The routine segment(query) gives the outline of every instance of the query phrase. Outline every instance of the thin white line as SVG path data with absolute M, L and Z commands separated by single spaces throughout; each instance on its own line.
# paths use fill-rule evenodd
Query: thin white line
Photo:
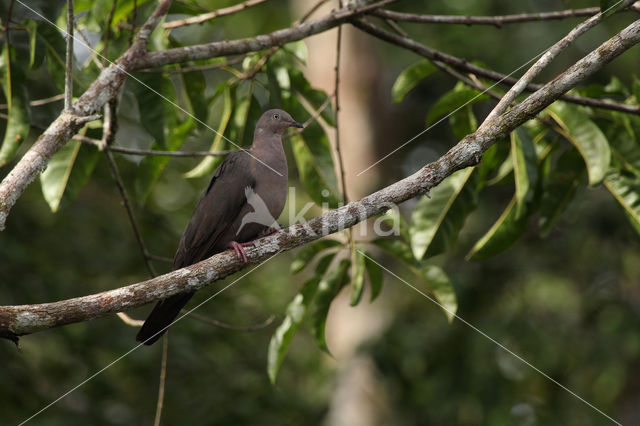
M 143 342 L 138 344 L 128 351 L 86 379 L 66 392 L 62 395 L 20 423 L 18 426 L 22 426 L 64 398 L 106 370 L 145 344 Z M 254 268 L 244 274 L 206 299 L 184 314 L 180 316 L 168 325 L 147 339 L 145 342 L 167 329 L 203 305 L 208 302 L 227 289 L 281 253 L 282 252 L 278 252 L 260 263 Z
M 584 403 L 617 425 L 621 426 L 623 425 L 595 406 L 544 372 L 487 334 L 441 304 L 436 300 L 406 281 L 359 249 L 356 249 L 361 255 L 375 263 L 387 272 L 429 300 L 466 325 L 502 349 L 546 378 Z
M 202 125 L 229 142 L 238 149 L 244 149 L 228 138 L 183 108 L 142 81 L 127 71 L 119 64 L 115 64 L 95 50 L 89 45 L 74 35 L 71 35 L 73 39 L 83 45 L 102 59 L 106 61 L 111 65 L 115 65 L 122 72 L 132 79 L 157 95 L 170 104 L 195 120 Z M 47 18 L 25 4 L 20 0 L 15 0 L 20 4 L 35 14 L 67 35 L 67 31 L 58 26 Z M 259 162 L 280 176 L 282 176 L 282 174 L 249 152 L 249 150 L 245 150 L 245 152 Z
M 480 96 L 484 94 L 515 73 L 550 50 L 556 43 L 553 44 L 517 68 L 474 97 L 427 128 L 423 130 L 415 136 L 410 139 L 397 148 L 387 154 L 357 174 L 358 177 L 369 170 L 413 141 L 461 109 L 466 106 Z M 625 0 L 620 0 L 601 13 L 604 14 Z

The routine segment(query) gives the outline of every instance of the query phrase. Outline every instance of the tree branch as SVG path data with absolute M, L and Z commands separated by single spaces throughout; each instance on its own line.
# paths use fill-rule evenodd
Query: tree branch
M 362 20 L 353 20 L 351 23 L 358 28 L 380 39 L 412 51 L 417 54 L 433 61 L 439 61 L 459 70 L 465 72 L 471 73 L 495 81 L 512 86 L 517 83 L 516 79 L 495 71 L 477 66 L 457 57 L 442 52 L 417 42 L 410 38 L 397 35 Z M 572 95 L 564 94 L 561 99 L 575 104 L 611 110 L 638 115 L 640 115 L 640 107 L 638 106 L 621 104 L 606 100 L 595 99 Z M 530 83 L 524 89 L 530 92 L 534 92 L 542 88 L 542 85 Z
M 436 161 L 425 166 L 416 173 L 348 205 L 327 212 L 304 223 L 293 225 L 272 235 L 256 240 L 255 246 L 246 249 L 250 263 L 259 263 L 282 251 L 288 250 L 313 241 L 323 236 L 349 228 L 366 219 L 383 213 L 392 206 L 424 193 L 458 170 L 478 164 L 484 151 L 495 142 L 541 111 L 587 77 L 640 41 L 640 19 L 604 43 L 525 100 L 497 118 L 483 129 L 467 136 Z M 19 336 L 54 327 L 86 320 L 138 307 L 156 300 L 180 293 L 198 290 L 248 266 L 239 260 L 231 249 L 196 264 L 148 280 L 105 292 L 52 303 L 0 307 L 0 336 L 16 341 Z
M 192 17 L 168 22 L 163 25 L 163 28 L 167 29 L 171 29 L 182 26 L 201 23 L 215 18 L 239 12 L 260 4 L 265 2 L 268 0 L 247 0 L 247 1 L 231 6 Z
M 527 13 L 498 16 L 469 16 L 447 15 L 428 15 L 398 12 L 384 9 L 372 10 L 372 14 L 381 18 L 407 22 L 430 24 L 459 24 L 471 26 L 472 25 L 491 25 L 499 28 L 504 24 L 508 24 L 528 22 L 538 22 L 552 20 L 560 20 L 570 18 L 591 16 L 600 13 L 600 7 L 591 7 L 591 8 L 557 11 L 538 13 Z
M 104 69 L 96 80 L 74 104 L 72 113 L 65 111 L 59 116 L 37 140 L 0 184 L 0 230 L 3 230 L 10 210 L 27 187 L 46 167 L 50 159 L 71 137 L 77 133 L 85 122 L 87 116 L 92 116 L 100 110 L 108 100 L 114 97 L 123 83 L 127 73 L 139 57 L 144 55 L 149 36 L 169 7 L 171 0 L 162 0 L 139 32 L 135 42 L 116 62 Z
M 565 49 L 579 37 L 590 29 L 594 27 L 603 20 L 603 13 L 598 13 L 572 29 L 569 33 L 545 52 L 506 93 L 485 119 L 485 123 L 490 123 L 496 117 L 502 114 L 509 106 L 533 80 L 547 66 L 554 60 L 557 55 Z M 620 6 L 623 10 L 636 0 L 624 0 Z
M 292 27 L 253 37 L 234 40 L 227 40 L 153 52 L 149 52 L 137 60 L 133 69 L 150 68 L 170 64 L 245 53 L 262 50 L 300 40 L 335 27 L 376 8 L 390 4 L 398 0 L 382 0 L 365 6 L 354 8 L 344 8 L 333 11 L 327 16 Z

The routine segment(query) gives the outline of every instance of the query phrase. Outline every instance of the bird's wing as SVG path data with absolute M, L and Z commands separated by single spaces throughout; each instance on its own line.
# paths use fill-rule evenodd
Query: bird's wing
M 245 194 L 245 188 L 249 187 L 254 188 L 256 182 L 251 170 L 251 156 L 244 151 L 237 151 L 227 156 L 214 174 L 209 185 L 199 201 L 181 239 L 179 247 L 174 260 L 174 270 L 197 262 L 225 249 L 229 241 L 220 241 L 221 234 L 236 221 L 237 217 L 245 208 L 247 201 Z

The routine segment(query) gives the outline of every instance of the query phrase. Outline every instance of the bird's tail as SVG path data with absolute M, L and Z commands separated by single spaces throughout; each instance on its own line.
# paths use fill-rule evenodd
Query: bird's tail
M 157 303 L 152 311 L 147 318 L 137 335 L 136 340 L 146 345 L 150 345 L 156 342 L 166 331 L 168 327 L 178 315 L 180 311 L 194 294 L 193 292 L 189 292 L 172 296 L 162 300 Z

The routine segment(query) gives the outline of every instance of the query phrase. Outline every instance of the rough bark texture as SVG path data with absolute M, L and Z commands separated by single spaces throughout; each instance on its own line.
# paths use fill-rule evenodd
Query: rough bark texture
M 382 213 L 393 205 L 425 193 L 455 171 L 478 164 L 484 151 L 495 142 L 538 113 L 588 76 L 640 41 L 640 20 L 633 23 L 519 104 L 483 126 L 481 130 L 466 137 L 440 158 L 412 175 L 357 201 L 317 217 L 306 223 L 294 225 L 273 235 L 258 240 L 255 247 L 246 249 L 251 264 L 261 262 L 282 251 L 291 249 L 352 226 L 368 218 Z M 91 319 L 100 316 L 133 308 L 182 292 L 198 290 L 245 267 L 232 251 L 227 251 L 196 264 L 149 280 L 102 293 L 57 302 L 29 305 L 0 307 L 0 336 L 16 341 L 18 336 L 57 326 Z M 23 178 L 25 182 L 34 178 L 54 152 L 77 130 L 82 117 L 63 114 L 43 135 L 22 160 L 28 164 L 24 169 L 17 167 L 13 172 L 22 174 L 16 178 L 10 174 L 0 186 L 0 195 L 3 218 L 20 193 L 20 188 L 14 191 L 10 185 Z M 136 49 L 144 49 L 143 43 L 137 42 L 118 63 L 105 70 L 98 79 L 76 104 L 77 114 L 92 114 L 107 101 L 124 77 L 121 67 L 131 66 L 129 60 L 136 57 Z M 164 0 L 142 30 L 138 41 L 148 35 L 170 3 Z
M 144 55 L 149 36 L 160 20 L 166 13 L 172 0 L 163 0 L 140 30 L 135 42 L 118 60 L 102 71 L 100 75 L 74 104 L 72 112 L 63 112 L 36 141 L 32 146 L 0 184 L 0 231 L 4 229 L 7 217 L 10 210 L 27 187 L 46 167 L 52 156 L 69 140 L 74 136 L 87 121 L 98 118 L 95 114 L 111 99 L 116 96 L 126 77 L 136 59 Z

